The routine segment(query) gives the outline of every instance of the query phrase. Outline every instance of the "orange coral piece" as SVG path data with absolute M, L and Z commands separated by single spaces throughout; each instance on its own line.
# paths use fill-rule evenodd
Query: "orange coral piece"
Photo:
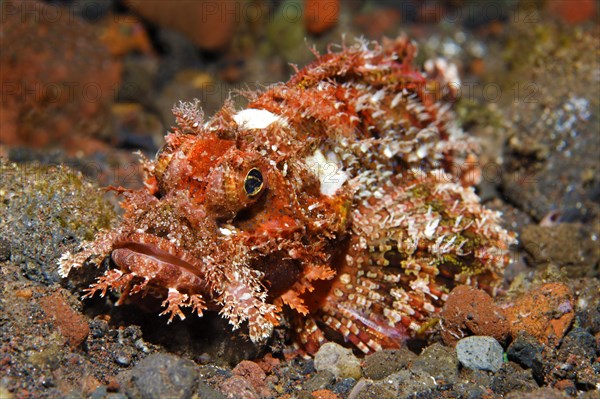
M 44 312 L 55 325 L 71 347 L 75 348 L 85 341 L 89 333 L 89 327 L 85 318 L 79 313 L 74 311 L 69 305 L 59 290 L 46 297 L 40 299 L 40 303 Z
M 515 302 L 504 309 L 509 322 L 512 336 L 516 337 L 520 332 L 527 332 L 542 342 L 553 346 L 557 346 L 573 321 L 575 314 L 573 308 L 573 298 L 570 289 L 562 283 L 551 283 L 543 285 L 539 288 L 517 298 Z

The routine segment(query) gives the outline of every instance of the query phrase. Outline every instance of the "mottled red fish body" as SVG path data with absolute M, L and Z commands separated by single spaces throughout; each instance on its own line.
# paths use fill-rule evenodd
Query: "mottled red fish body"
M 90 287 L 87 295 L 110 290 L 121 293 L 121 299 L 150 291 L 164 295 L 164 314 L 184 318 L 188 308 L 200 316 L 205 309 L 217 309 L 236 329 L 245 323 L 252 341 L 266 340 L 284 317 L 294 326 L 294 337 L 311 354 L 330 338 L 335 336 L 366 353 L 403 344 L 407 338 L 429 331 L 450 290 L 460 283 L 495 291 L 508 260 L 508 247 L 515 237 L 500 226 L 500 215 L 483 207 L 471 186 L 476 179 L 477 142 L 455 125 L 450 105 L 439 101 L 436 90 L 449 75 L 436 71 L 435 80 L 414 66 L 415 47 L 404 37 L 378 45 L 359 42 L 336 53 L 324 54 L 285 83 L 274 85 L 263 93 L 252 94 L 247 109 L 236 110 L 229 104 L 207 121 L 196 104 L 183 103 L 174 109 L 178 124 L 166 138 L 166 144 L 154 161 L 145 161 L 146 188 L 125 192 L 122 205 L 126 212 L 119 225 L 85 244 L 80 252 L 63 256 L 60 270 L 64 276 L 87 260 L 112 256 L 115 266 Z

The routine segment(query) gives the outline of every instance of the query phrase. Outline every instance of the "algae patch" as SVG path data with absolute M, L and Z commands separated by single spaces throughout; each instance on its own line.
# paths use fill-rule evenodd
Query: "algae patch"
M 114 208 L 103 197 L 104 192 L 83 178 L 81 174 L 63 166 L 41 166 L 34 164 L 17 165 L 0 159 L 0 238 L 10 246 L 10 260 L 20 266 L 23 272 L 28 278 L 45 283 L 50 283 L 59 281 L 56 262 L 62 253 L 84 240 L 91 240 L 100 229 L 108 228 L 115 216 Z

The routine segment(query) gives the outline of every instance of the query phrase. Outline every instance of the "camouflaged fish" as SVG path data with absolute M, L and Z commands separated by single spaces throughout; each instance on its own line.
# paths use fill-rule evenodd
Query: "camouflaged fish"
M 508 260 L 507 249 L 514 236 L 499 226 L 499 214 L 483 207 L 471 186 L 476 178 L 476 142 L 454 125 L 449 105 L 436 100 L 441 73 L 425 75 L 413 65 L 416 48 L 404 37 L 378 45 L 362 43 L 323 55 L 283 83 L 251 96 L 247 109 L 235 110 L 229 102 L 207 122 L 196 104 L 184 103 L 174 109 L 177 125 L 166 137 L 166 144 L 153 161 L 145 161 L 147 176 L 144 189 L 122 190 L 125 215 L 117 227 L 84 244 L 81 252 L 62 256 L 60 272 L 65 278 L 72 269 L 110 256 L 112 267 L 87 290 L 87 297 L 110 290 L 120 293 L 120 302 L 150 293 L 162 295 L 164 312 L 171 319 L 216 310 L 236 328 L 246 324 L 252 341 L 266 341 L 283 318 L 289 321 L 297 340 L 310 354 L 334 336 L 366 352 L 401 346 L 407 338 L 422 333 L 429 328 L 454 285 L 465 284 L 493 291 Z

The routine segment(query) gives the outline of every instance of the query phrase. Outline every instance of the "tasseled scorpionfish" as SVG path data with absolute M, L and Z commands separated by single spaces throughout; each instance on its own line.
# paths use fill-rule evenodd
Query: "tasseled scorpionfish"
M 274 85 L 264 92 L 250 96 L 248 108 L 237 111 L 228 103 L 207 122 L 196 104 L 183 103 L 174 109 L 177 123 L 154 161 L 143 161 L 147 176 L 144 189 L 122 190 L 125 213 L 120 225 L 85 244 L 79 253 L 63 255 L 60 272 L 64 276 L 87 261 L 111 257 L 113 266 L 86 291 L 89 296 L 111 290 L 120 293 L 120 302 L 132 296 L 162 295 L 164 312 L 171 319 L 191 312 L 201 316 L 205 310 L 217 310 L 235 329 L 246 323 L 252 342 L 266 340 L 284 317 L 293 326 L 295 339 L 311 354 L 330 337 L 342 338 L 365 353 L 402 345 L 406 339 L 428 330 L 452 288 L 462 283 L 494 291 L 508 259 L 508 246 L 515 238 L 499 226 L 499 215 L 481 205 L 468 176 L 477 144 L 453 124 L 450 108 L 436 100 L 433 77 L 422 74 L 412 63 L 417 49 L 405 38 L 369 46 L 361 42 L 335 53 L 327 53 L 297 73 L 286 83 Z

